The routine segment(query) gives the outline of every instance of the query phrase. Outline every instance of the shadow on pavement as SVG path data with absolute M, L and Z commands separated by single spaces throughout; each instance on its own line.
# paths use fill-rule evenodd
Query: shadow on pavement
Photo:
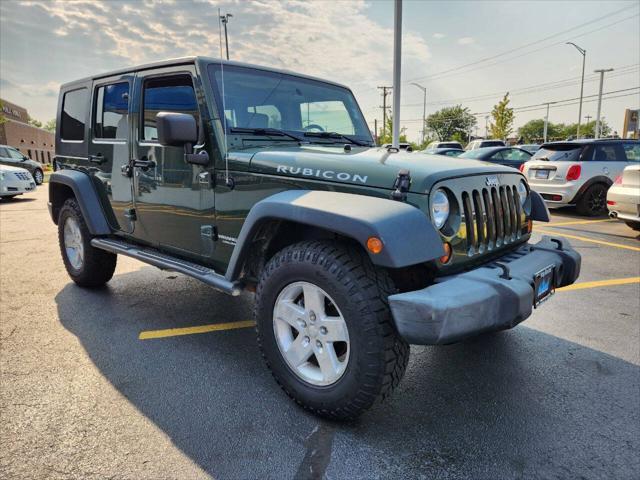
M 352 425 L 320 421 L 294 405 L 278 387 L 262 363 L 252 329 L 142 341 L 138 340 L 139 331 L 250 319 L 251 297 L 238 300 L 214 291 L 190 279 L 147 268 L 114 277 L 108 287 L 95 291 L 83 290 L 70 283 L 55 296 L 61 323 L 77 337 L 100 372 L 142 413 L 166 433 L 176 446 L 215 478 L 411 478 L 500 478 L 541 477 L 630 478 L 637 474 L 640 425 L 638 399 L 640 368 L 617 358 L 522 326 L 512 331 L 484 336 L 457 345 L 441 347 L 414 347 L 406 377 L 390 401 L 371 410 Z

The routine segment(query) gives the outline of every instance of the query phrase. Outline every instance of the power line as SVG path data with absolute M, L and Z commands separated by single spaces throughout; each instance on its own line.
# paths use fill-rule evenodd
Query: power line
M 433 77 L 444 78 L 448 74 L 492 60 L 541 43 L 569 32 L 600 21 L 628 10 L 630 10 L 626 7 L 576 26 L 541 39 L 500 53 L 492 56 L 483 58 L 472 62 L 439 72 L 407 80 L 403 83 L 409 83 L 415 81 L 433 79 Z M 597 28 L 593 30 L 579 34 L 568 39 L 571 40 L 603 29 L 636 17 L 640 14 L 636 14 Z M 538 49 L 515 56 L 511 58 L 479 67 L 482 68 L 518 58 L 565 42 L 566 39 Z M 474 68 L 462 73 L 467 73 L 478 68 Z

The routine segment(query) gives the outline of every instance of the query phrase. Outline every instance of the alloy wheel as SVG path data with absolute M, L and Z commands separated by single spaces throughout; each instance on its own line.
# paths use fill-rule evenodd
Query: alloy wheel
M 84 246 L 82 240 L 82 235 L 79 224 L 76 218 L 72 217 L 68 217 L 65 222 L 64 227 L 64 245 L 66 254 L 70 264 L 74 269 L 79 270 L 82 268 L 84 260 Z

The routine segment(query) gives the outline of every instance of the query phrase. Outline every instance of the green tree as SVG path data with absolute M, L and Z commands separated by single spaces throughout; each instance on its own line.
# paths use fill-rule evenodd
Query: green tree
M 523 138 L 525 142 L 529 143 L 536 142 L 542 142 L 544 138 L 544 119 L 535 119 L 529 121 L 518 129 L 518 136 Z M 547 135 L 548 139 L 556 139 L 564 137 L 564 124 L 555 124 L 549 121 Z
M 29 117 L 28 120 L 28 124 L 38 128 L 43 128 L 43 126 L 42 122 L 36 119 Z
M 596 122 L 597 121 L 593 120 L 585 124 L 581 124 L 580 129 L 580 136 L 586 138 L 595 138 L 595 130 Z M 562 135 L 563 138 L 568 138 L 570 137 L 575 138 L 577 134 L 577 123 L 574 123 L 563 126 Z M 607 136 L 611 134 L 611 128 L 603 117 L 601 120 L 601 136 Z
M 45 124 L 44 124 L 43 128 L 48 131 L 53 133 L 56 129 L 56 121 L 55 119 L 51 119 Z
M 384 136 L 381 131 L 378 139 L 378 144 L 382 145 L 386 143 L 392 143 L 393 120 L 391 116 L 387 117 L 387 121 L 384 132 Z M 399 141 L 404 143 L 407 142 L 406 132 L 406 128 L 401 127 Z
M 4 124 L 7 120 L 4 115 L 3 110 L 3 103 L 0 99 L 0 125 Z
M 446 107 L 428 116 L 426 120 L 427 128 L 433 132 L 441 142 L 452 139 L 454 135 L 458 134 L 459 138 L 466 138 L 468 141 L 469 132 L 476 124 L 476 118 L 470 114 L 468 108 L 463 108 L 460 104 L 453 107 Z
M 503 98 L 494 106 L 491 114 L 494 121 L 490 125 L 491 137 L 498 139 L 507 139 L 512 132 L 512 130 L 514 119 L 514 114 L 513 109 L 508 106 L 510 102 L 508 91 Z

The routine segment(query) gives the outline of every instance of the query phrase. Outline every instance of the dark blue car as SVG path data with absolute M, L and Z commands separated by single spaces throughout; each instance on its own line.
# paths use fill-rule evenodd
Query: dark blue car
M 520 148 L 514 147 L 505 147 L 486 147 L 467 151 L 457 157 L 460 158 L 465 158 L 485 161 L 493 163 L 512 167 L 517 169 L 532 157 L 532 154 Z

